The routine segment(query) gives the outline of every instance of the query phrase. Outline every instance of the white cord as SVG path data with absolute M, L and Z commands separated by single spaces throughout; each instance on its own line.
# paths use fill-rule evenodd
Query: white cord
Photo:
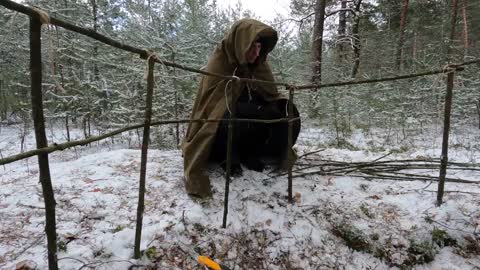
M 228 111 L 230 114 L 231 115 L 232 113 L 229 107 L 228 97 L 227 94 L 227 90 L 228 86 L 231 81 L 230 79 L 226 84 L 224 91 L 225 97 L 226 107 Z
M 224 91 L 226 105 L 227 109 L 231 116 L 232 113 L 231 110 L 229 106 L 227 91 L 227 90 L 229 83 L 233 80 L 230 80 L 226 83 Z M 240 78 L 236 76 L 235 75 L 237 68 L 237 66 L 234 70 L 232 76 L 236 79 L 234 80 L 239 80 Z
M 288 99 L 285 105 L 285 117 L 288 118 L 289 117 L 288 112 L 289 114 L 288 107 L 290 100 Z

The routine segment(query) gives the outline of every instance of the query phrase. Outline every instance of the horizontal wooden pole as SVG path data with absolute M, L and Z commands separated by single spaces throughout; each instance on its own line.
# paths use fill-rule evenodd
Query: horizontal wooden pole
M 291 83 L 268 81 L 244 78 L 239 78 L 235 76 L 228 76 L 209 72 L 179 64 L 159 59 L 155 56 L 155 62 L 162 64 L 166 66 L 178 68 L 184 70 L 209 76 L 212 76 L 229 80 L 235 80 L 243 82 L 247 82 L 271 85 L 284 86 L 292 88 L 294 91 L 310 89 L 317 89 L 331 87 L 338 87 L 350 85 L 373 83 L 398 80 L 450 72 L 446 69 L 429 71 L 392 77 L 365 80 L 361 81 L 353 81 L 322 84 L 312 84 L 296 86 Z M 147 59 L 152 52 L 145 49 L 138 48 L 115 40 L 94 31 L 93 29 L 81 27 L 54 17 L 50 17 L 50 23 L 72 31 L 92 38 L 103 43 L 114 47 L 123 50 L 137 54 L 143 59 Z M 10 0 L 1 0 L 0 4 L 7 8 L 34 17 L 41 18 L 37 10 Z M 480 59 L 476 59 L 462 63 L 449 65 L 449 67 L 455 69 L 455 71 L 461 71 L 463 66 L 480 63 Z
M 91 137 L 83 140 L 72 141 L 60 144 L 55 143 L 47 147 L 37 149 L 29 151 L 24 152 L 19 154 L 0 159 L 0 165 L 2 165 L 10 163 L 40 154 L 49 153 L 63 150 L 77 146 L 81 146 L 97 141 L 108 138 L 113 136 L 127 131 L 144 127 L 145 124 L 138 124 L 136 125 L 122 128 L 102 135 L 96 136 Z M 292 121 L 287 118 L 282 118 L 280 119 L 267 120 L 245 119 L 185 119 L 175 120 L 157 121 L 150 124 L 152 126 L 181 123 L 198 122 L 217 122 L 224 121 L 260 123 L 266 123 L 268 124 L 282 122 L 297 121 L 300 119 L 295 117 Z

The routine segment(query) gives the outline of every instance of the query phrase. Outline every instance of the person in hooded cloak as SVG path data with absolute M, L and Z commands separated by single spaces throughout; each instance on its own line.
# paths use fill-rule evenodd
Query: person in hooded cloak
M 204 75 L 201 79 L 191 115 L 191 119 L 225 119 L 230 117 L 231 106 L 235 106 L 234 118 L 263 119 L 275 119 L 287 117 L 288 100 L 280 94 L 274 85 L 254 83 L 248 83 Z M 277 32 L 268 25 L 253 19 L 243 19 L 236 22 L 231 29 L 211 55 L 205 70 L 212 73 L 268 81 L 275 81 L 269 65 L 266 60 L 268 53 L 272 51 L 278 40 Z M 228 126 L 227 122 L 191 122 L 188 127 L 186 135 L 182 143 L 182 149 L 184 160 L 184 170 L 186 190 L 188 194 L 206 199 L 212 195 L 209 177 L 205 170 L 209 161 L 216 161 L 225 168 Z M 262 171 L 265 166 L 259 157 L 274 157 L 279 165 L 286 162 L 292 149 L 287 149 L 288 124 L 283 122 L 274 124 L 254 123 L 235 123 L 233 140 L 232 163 L 232 174 L 241 174 L 240 162 L 251 170 Z M 294 130 L 293 138 L 295 142 L 300 130 L 300 120 L 293 123 Z M 294 107 L 294 116 L 299 117 L 298 111 Z

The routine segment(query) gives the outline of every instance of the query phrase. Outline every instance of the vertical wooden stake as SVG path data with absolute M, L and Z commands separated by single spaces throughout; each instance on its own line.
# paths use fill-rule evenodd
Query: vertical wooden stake
M 226 162 L 225 185 L 224 208 L 222 228 L 226 228 L 228 211 L 229 189 L 230 175 L 232 167 L 232 157 L 233 149 L 232 142 L 233 144 L 234 125 L 235 111 L 236 107 L 232 98 L 232 103 L 230 106 L 230 116 L 228 124 L 227 145 L 227 158 Z
M 147 90 L 146 105 L 144 125 L 142 146 L 141 155 L 141 168 L 140 175 L 139 192 L 139 196 L 137 210 L 137 218 L 135 238 L 134 258 L 138 259 L 141 255 L 140 249 L 141 237 L 143 222 L 144 205 L 146 178 L 147 157 L 149 140 L 150 126 L 152 114 L 152 102 L 153 98 L 154 78 L 154 72 L 153 74 L 155 60 L 153 56 L 149 56 L 148 61 Z
M 292 156 L 293 154 L 292 145 L 293 147 L 293 125 L 294 111 L 293 104 L 294 92 L 292 87 L 288 87 L 289 94 L 288 107 L 288 146 L 287 150 L 288 172 L 288 199 L 290 203 L 293 203 L 292 186 L 292 177 L 293 179 L 292 173 L 293 161 L 294 157 Z
M 33 118 L 37 148 L 43 148 L 48 146 L 45 129 L 45 121 L 43 113 L 42 80 L 41 44 L 41 28 L 42 24 L 38 18 L 30 17 L 30 59 L 31 89 L 32 117 Z M 57 251 L 57 245 L 55 205 L 56 205 L 53 188 L 50 175 L 48 154 L 38 154 L 39 172 L 40 182 L 42 186 L 42 191 L 45 203 L 45 207 L 46 223 L 45 230 L 47 237 L 48 260 L 49 270 L 58 270 Z
M 436 205 L 441 206 L 443 197 L 447 165 L 448 163 L 448 149 L 450 126 L 450 120 L 452 101 L 453 94 L 454 74 L 454 70 L 448 70 L 452 67 L 447 67 L 447 85 L 445 100 L 444 111 L 444 125 L 442 147 L 441 162 L 439 179 L 437 191 L 437 200 Z M 457 14 L 458 0 L 453 0 L 452 6 L 451 25 L 448 48 L 447 49 L 447 62 L 450 62 L 451 58 L 452 58 L 453 42 L 455 35 L 455 30 Z
M 437 206 L 441 206 L 444 192 L 444 188 L 445 182 L 446 172 L 448 161 L 448 146 L 449 140 L 450 122 L 451 110 L 453 93 L 454 75 L 454 71 L 448 73 L 447 78 L 447 88 L 445 100 L 444 117 L 444 123 L 443 138 L 442 147 L 441 162 L 439 179 L 437 192 Z

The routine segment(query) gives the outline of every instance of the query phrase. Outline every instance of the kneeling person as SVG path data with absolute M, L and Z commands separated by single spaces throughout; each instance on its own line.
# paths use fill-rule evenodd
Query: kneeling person
M 217 119 L 230 117 L 231 103 L 235 105 L 235 117 L 240 118 L 269 120 L 287 117 L 288 100 L 280 95 L 276 87 L 272 85 L 247 83 L 231 81 L 211 76 L 203 76 L 199 88 L 190 119 Z M 206 71 L 231 76 L 269 81 L 274 81 L 274 77 L 266 60 L 268 54 L 274 47 L 278 39 L 276 30 L 258 21 L 251 19 L 243 19 L 234 24 L 231 30 L 214 51 L 207 65 Z M 209 160 L 216 161 L 225 167 L 228 126 L 227 122 L 194 122 L 189 125 L 182 147 L 184 158 L 184 168 L 187 192 L 192 195 L 203 197 L 211 196 L 210 182 L 205 170 Z M 270 157 L 279 164 L 285 162 L 291 149 L 288 149 L 288 124 L 284 122 L 272 124 L 237 122 L 234 128 L 232 159 L 233 173 L 240 173 L 242 162 L 247 168 L 260 171 L 265 167 L 259 157 Z M 300 130 L 300 121 L 294 121 L 293 142 L 295 142 Z M 298 118 L 299 114 L 295 107 L 294 116 Z

